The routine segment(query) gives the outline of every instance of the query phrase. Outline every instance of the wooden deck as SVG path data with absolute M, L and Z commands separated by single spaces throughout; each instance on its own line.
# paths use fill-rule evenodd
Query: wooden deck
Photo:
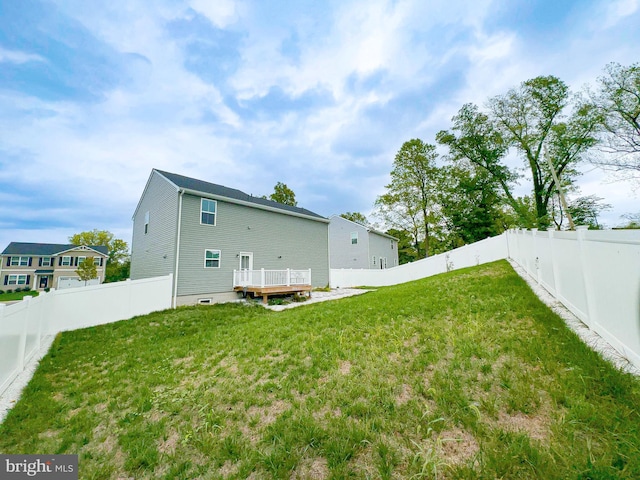
M 291 285 L 289 286 L 283 285 L 277 286 L 237 286 L 233 289 L 238 292 L 249 293 L 255 296 L 263 296 L 263 304 L 268 304 L 268 295 L 278 295 L 296 293 L 307 293 L 309 297 L 311 296 L 312 286 L 310 285 Z

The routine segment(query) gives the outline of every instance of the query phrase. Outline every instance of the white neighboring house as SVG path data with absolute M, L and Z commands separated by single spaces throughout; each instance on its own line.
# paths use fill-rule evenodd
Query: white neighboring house
M 398 239 L 394 237 L 361 224 L 348 220 L 338 215 L 334 215 L 329 218 L 329 239 L 330 265 L 331 269 L 348 268 L 373 269 L 383 269 L 398 266 Z
M 85 258 L 93 256 L 97 271 L 97 278 L 86 282 L 86 285 L 100 284 L 104 281 L 108 256 L 108 249 L 104 246 L 82 246 L 70 244 L 54 244 L 11 242 L 0 255 L 0 289 L 4 290 L 28 287 L 34 290 L 43 290 L 47 288 L 53 288 L 60 289 L 84 286 L 85 282 L 79 279 L 76 270 Z

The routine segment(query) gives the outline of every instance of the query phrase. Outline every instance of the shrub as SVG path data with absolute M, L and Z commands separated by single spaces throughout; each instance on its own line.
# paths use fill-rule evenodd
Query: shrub
M 49 292 L 50 290 L 49 286 L 48 288 L 47 286 L 44 290 L 45 292 Z
M 25 292 L 28 292 L 32 289 L 28 286 L 27 286 L 23 288 L 24 293 Z
M 13 290 L 9 289 L 7 290 L 6 291 L 7 295 L 8 294 L 12 293 L 12 291 Z
M 0 288 L 0 295 L 3 294 L 4 294 L 4 290 L 1 290 Z
M 15 291 L 13 292 L 18 293 L 22 291 L 22 288 L 20 287 L 18 287 L 13 290 Z

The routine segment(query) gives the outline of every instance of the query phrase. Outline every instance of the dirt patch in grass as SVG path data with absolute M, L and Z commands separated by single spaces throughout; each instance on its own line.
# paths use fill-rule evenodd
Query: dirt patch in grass
M 465 463 L 475 456 L 479 450 L 479 446 L 474 436 L 465 430 L 457 429 L 441 431 L 439 435 L 441 454 L 449 465 L 457 465 Z
M 259 426 L 265 426 L 274 423 L 278 417 L 280 415 L 291 408 L 291 404 L 283 400 L 277 400 L 270 405 L 263 407 L 252 406 L 247 411 L 248 418 L 259 417 Z
M 403 405 L 409 402 L 413 396 L 413 392 L 411 386 L 407 384 L 403 384 L 402 387 L 400 394 L 396 397 L 396 404 L 399 406 Z
M 499 412 L 497 421 L 495 423 L 498 427 L 507 431 L 524 433 L 533 439 L 542 442 L 548 441 L 550 434 L 550 418 L 543 414 L 533 415 L 525 415 L 524 413 L 518 412 L 510 415 L 504 412 Z
M 291 475 L 290 480 L 321 480 L 329 478 L 330 473 L 327 460 L 322 457 L 316 457 L 314 458 L 306 458 L 301 461 Z
M 220 468 L 218 471 L 219 475 L 225 478 L 236 475 L 239 469 L 239 463 L 230 461 L 232 460 L 227 460 Z
M 175 453 L 177 445 L 180 441 L 180 436 L 176 431 L 171 431 L 167 437 L 158 443 L 158 447 L 157 448 L 159 453 L 172 455 Z
M 351 362 L 347 361 L 341 361 L 339 365 L 339 373 L 343 375 L 350 375 L 352 366 Z
M 194 358 L 193 356 L 189 356 L 187 357 L 177 358 L 173 360 L 173 365 L 177 366 L 180 365 L 189 365 L 193 362 Z

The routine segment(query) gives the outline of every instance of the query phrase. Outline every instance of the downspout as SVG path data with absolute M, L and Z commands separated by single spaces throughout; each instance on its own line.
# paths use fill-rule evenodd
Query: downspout
M 174 289 L 172 301 L 172 308 L 176 308 L 177 304 L 178 275 L 179 269 L 179 256 L 180 250 L 181 228 L 181 224 L 182 204 L 184 191 L 180 189 L 179 194 L 177 229 L 176 249 L 175 256 L 174 279 Z

